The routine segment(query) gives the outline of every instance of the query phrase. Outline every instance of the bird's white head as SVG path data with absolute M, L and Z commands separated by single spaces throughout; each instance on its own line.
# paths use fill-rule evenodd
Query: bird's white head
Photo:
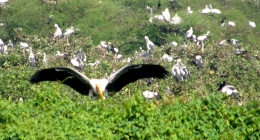
M 57 29 L 58 26 L 55 22 L 54 27 L 56 27 Z
M 149 39 L 148 36 L 145 36 L 144 39 L 147 40 Z
M 101 99 L 105 100 L 103 99 L 105 99 L 105 95 L 104 97 L 101 87 L 101 85 L 100 84 L 96 84 L 96 90 Z

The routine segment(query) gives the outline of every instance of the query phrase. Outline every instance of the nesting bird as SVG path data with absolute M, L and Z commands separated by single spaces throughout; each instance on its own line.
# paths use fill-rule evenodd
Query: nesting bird
M 182 62 L 181 59 L 177 59 L 176 63 L 177 62 L 172 68 L 172 73 L 174 78 L 177 82 L 182 81 L 185 79 L 188 79 L 190 75 L 190 73 L 187 68 Z
M 202 57 L 199 55 L 196 56 L 194 62 L 195 60 L 195 64 L 198 69 L 201 69 L 202 67 L 202 63 L 203 65 L 202 61 Z
M 249 19 L 248 25 L 252 28 L 255 28 L 256 26 L 255 22 L 251 22 Z
M 155 46 L 153 42 L 149 40 L 148 36 L 145 36 L 144 38 L 146 42 L 147 52 L 147 53 L 151 54 L 152 50 L 156 47 Z
M 136 81 L 143 78 L 147 78 L 152 77 L 156 78 L 163 79 L 167 77 L 169 73 L 165 68 L 159 65 L 147 64 L 139 64 L 137 65 L 129 65 L 125 66 L 116 72 L 110 75 L 109 79 L 90 79 L 76 70 L 72 68 L 62 67 L 57 67 L 39 70 L 30 77 L 29 81 L 32 83 L 38 83 L 44 81 L 62 81 L 62 84 L 66 84 L 81 94 L 90 96 L 90 97 L 98 95 L 101 99 L 105 99 L 109 92 L 117 92 L 119 91 L 128 84 Z
M 193 32 L 193 28 L 191 26 L 190 29 L 186 32 L 185 37 L 185 39 L 190 38 L 188 39 L 192 38 Z
M 187 14 L 192 14 L 193 12 L 193 10 L 192 12 L 190 6 L 188 6 L 187 9 Z
M 232 27 L 235 27 L 237 25 L 232 21 L 228 21 L 228 25 Z
M 156 99 L 161 99 L 162 98 L 158 93 L 154 91 L 150 91 L 146 90 L 147 91 L 142 92 L 142 94 L 145 99 L 149 99 L 150 100 L 155 98 Z
M 71 63 L 73 66 L 81 71 L 83 71 L 85 66 L 84 62 L 79 58 L 75 56 L 73 56 L 75 57 L 71 59 Z
M 56 27 L 56 31 L 55 31 L 53 40 L 57 40 L 57 45 L 59 42 L 59 38 L 60 40 L 63 36 L 62 31 L 56 23 L 55 23 L 54 27 Z
M 32 67 L 36 67 L 36 60 L 34 55 L 32 51 L 32 49 L 33 48 L 29 47 L 29 51 L 30 53 L 28 58 L 29 62 L 29 65 Z
M 222 82 L 217 84 L 218 86 L 218 90 L 219 90 L 223 93 L 224 93 L 229 96 L 231 96 L 235 98 L 239 98 L 239 93 L 234 86 L 230 85 L 227 84 L 226 81 L 224 81 Z
M 71 27 L 66 29 L 66 32 L 63 33 L 63 35 L 66 39 L 67 45 L 69 46 L 70 45 L 69 42 L 68 38 L 73 32 L 74 34 L 74 28 L 72 25 Z

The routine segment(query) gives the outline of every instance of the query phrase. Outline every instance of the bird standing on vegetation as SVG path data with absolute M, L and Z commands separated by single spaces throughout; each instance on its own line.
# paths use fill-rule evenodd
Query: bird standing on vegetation
M 170 15 L 168 8 L 166 8 L 162 13 L 163 16 L 166 22 L 171 22 Z
M 202 67 L 202 63 L 203 65 L 202 61 L 202 57 L 199 55 L 196 56 L 194 62 L 195 60 L 195 64 L 198 69 L 201 69 Z
M 169 74 L 169 72 L 163 67 L 159 65 L 149 64 L 139 64 L 137 65 L 131 65 L 125 66 L 116 72 L 110 75 L 111 76 L 107 79 L 90 79 L 76 70 L 71 68 L 63 67 L 58 67 L 46 69 L 43 69 L 38 71 L 31 76 L 29 80 L 32 83 L 38 83 L 44 81 L 62 81 L 62 83 L 67 85 L 69 86 L 78 92 L 84 95 L 88 95 L 92 97 L 92 96 L 99 95 L 100 99 L 105 99 L 105 96 L 107 96 L 108 92 L 116 92 L 120 91 L 123 87 L 130 83 L 134 82 L 139 79 L 152 77 L 162 79 L 166 78 Z
M 36 67 L 36 62 L 35 57 L 32 51 L 32 49 L 33 48 L 29 47 L 29 51 L 30 53 L 28 58 L 30 66 L 32 67 Z
M 249 19 L 249 23 L 248 23 L 250 27 L 255 28 L 256 26 L 255 22 L 251 22 Z
M 67 46 L 71 45 L 69 43 L 68 37 L 73 33 L 74 33 L 74 28 L 72 25 L 71 27 L 66 29 L 66 32 L 63 33 L 64 37 L 66 38 Z
M 209 6 L 207 5 L 204 7 L 206 8 L 201 11 L 203 14 L 207 14 L 210 13 L 211 10 L 207 7 Z
M 54 27 L 56 27 L 56 31 L 55 31 L 53 40 L 56 40 L 57 38 L 57 45 L 59 43 L 59 39 L 62 38 L 63 34 L 62 35 L 62 31 L 56 23 L 55 23 Z
M 84 62 L 79 58 L 75 56 L 73 56 L 75 57 L 71 59 L 71 63 L 73 66 L 81 71 L 83 71 L 85 66 Z
M 152 50 L 156 47 L 155 46 L 153 42 L 149 40 L 148 36 L 145 36 L 144 38 L 146 42 L 147 52 L 147 53 L 151 54 Z
M 210 3 L 209 8 L 210 6 L 210 12 L 216 14 L 221 14 L 221 11 L 218 9 L 212 9 L 212 5 Z
M 192 12 L 190 6 L 188 6 L 187 9 L 187 14 L 192 14 L 193 12 L 193 10 Z
M 197 39 L 197 45 L 196 43 L 197 47 L 200 43 L 201 45 L 201 53 L 204 53 L 204 39 L 205 41 L 208 37 L 209 39 L 210 34 L 209 36 L 210 32 L 211 31 L 207 31 L 207 34 L 201 35 L 203 36 L 198 36 Z
M 162 98 L 158 93 L 154 91 L 150 91 L 146 90 L 147 91 L 142 92 L 142 94 L 145 99 L 149 99 L 150 100 L 156 98 L 157 99 L 161 99 Z
M 172 68 L 172 73 L 174 78 L 177 82 L 182 81 L 185 79 L 188 79 L 190 75 L 190 74 L 186 66 L 182 63 L 181 59 L 177 59 L 176 63 L 177 62 Z
M 232 21 L 228 21 L 228 25 L 232 27 L 235 27 L 237 25 Z
M 192 38 L 193 32 L 193 28 L 191 26 L 190 29 L 186 32 L 185 37 L 185 39 L 190 38 L 188 39 Z

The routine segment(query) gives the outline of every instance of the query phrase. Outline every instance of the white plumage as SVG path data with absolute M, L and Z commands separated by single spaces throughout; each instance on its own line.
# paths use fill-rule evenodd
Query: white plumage
M 180 16 L 177 15 L 179 14 L 175 14 L 174 17 L 173 17 L 171 22 L 169 23 L 172 24 L 176 24 L 174 25 L 180 24 L 182 20 Z
M 170 45 L 173 47 L 177 47 L 178 45 L 178 43 L 174 41 L 169 43 L 171 44 Z
M 28 58 L 30 66 L 33 67 L 37 66 L 36 65 L 35 57 L 32 51 L 32 49 L 33 48 L 29 47 L 29 51 L 30 53 Z
M 150 53 L 151 53 L 151 52 L 155 47 L 154 43 L 153 42 L 149 40 L 148 36 L 145 36 L 144 38 L 146 42 L 147 52 Z
M 57 39 L 59 41 L 60 38 L 62 38 L 62 31 L 56 23 L 55 23 L 54 27 L 56 27 L 56 31 L 55 31 L 53 40 Z
M 221 14 L 221 11 L 218 9 L 212 9 L 212 5 L 210 3 L 209 8 L 210 6 L 210 12 L 216 14 Z
M 228 21 L 228 25 L 232 27 L 235 27 L 237 25 L 232 21 Z
M 250 27 L 255 28 L 256 26 L 255 22 L 251 22 L 249 19 L 249 23 L 248 23 Z
M 170 14 L 168 8 L 166 8 L 162 13 L 163 16 L 166 22 L 170 22 L 171 21 L 170 16 Z
M 74 33 L 74 27 L 72 26 L 69 28 L 67 28 L 65 33 L 63 33 L 64 37 L 66 38 L 67 44 L 68 45 L 70 45 L 68 39 L 69 36 L 73 33 Z
M 45 51 L 44 53 L 43 60 L 43 64 L 46 65 L 47 65 L 47 57 Z
M 193 12 L 193 10 L 192 12 L 190 6 L 187 7 L 187 12 L 188 14 L 192 14 Z
M 147 90 L 142 93 L 142 94 L 145 99 L 152 99 L 157 97 L 158 95 L 158 93 L 154 91 L 149 91 Z
M 231 85 L 228 85 L 225 80 L 224 82 L 218 83 L 219 88 L 217 89 L 219 90 L 223 93 L 224 93 L 229 96 L 239 97 L 239 93 L 235 87 Z
M 203 65 L 202 59 L 203 58 L 199 55 L 198 54 L 195 58 L 195 64 L 198 69 L 202 68 L 202 63 Z
M 206 8 L 201 11 L 203 14 L 207 14 L 211 12 L 211 11 L 208 7 L 208 5 L 207 5 L 204 7 Z
M 186 40 L 187 38 L 191 38 L 193 34 L 193 28 L 191 26 L 190 29 L 186 32 L 185 36 Z

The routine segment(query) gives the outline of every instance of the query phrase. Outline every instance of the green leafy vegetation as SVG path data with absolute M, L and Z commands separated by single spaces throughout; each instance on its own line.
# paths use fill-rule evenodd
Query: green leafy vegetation
M 38 56 L 37 68 L 28 67 L 28 53 L 15 46 L 8 55 L 0 54 L 0 139 L 260 139 L 260 102 L 259 76 L 260 72 L 258 48 L 260 43 L 259 39 L 259 5 L 253 1 L 234 1 L 184 0 L 177 3 L 171 3 L 167 1 L 161 1 L 161 8 L 157 10 L 157 1 L 143 0 L 127 0 L 123 1 L 113 0 L 99 2 L 98 0 L 71 0 L 67 3 L 61 0 L 56 4 L 47 4 L 40 1 L 22 0 L 10 1 L 8 5 L 0 7 L 0 22 L 5 24 L 0 30 L 0 37 L 5 43 L 10 39 L 17 43 L 21 41 L 26 42 L 33 47 L 34 52 L 47 52 L 48 66 L 42 64 L 42 55 Z M 76 92 L 72 89 L 58 82 L 47 82 L 31 85 L 28 80 L 31 75 L 39 69 L 57 66 L 71 66 L 69 61 L 54 56 L 57 50 L 75 53 L 80 47 L 86 54 L 88 63 L 93 62 L 98 59 L 102 61 L 98 67 L 86 66 L 84 73 L 90 78 L 104 77 L 106 73 L 110 74 L 114 70 L 120 69 L 126 63 L 114 62 L 113 55 L 109 54 L 103 58 L 103 54 L 95 47 L 102 41 L 110 41 L 114 46 L 119 48 L 120 52 L 125 58 L 134 56 L 134 51 L 138 51 L 139 47 L 146 48 L 144 39 L 146 35 L 158 46 L 154 51 L 150 63 L 163 65 L 170 71 L 175 62 L 164 62 L 160 59 L 164 53 L 169 52 L 174 59 L 181 58 L 191 72 L 191 78 L 177 84 L 171 76 L 164 80 L 155 80 L 151 87 L 147 87 L 145 81 L 141 80 L 128 85 L 119 92 L 108 97 L 105 101 L 93 100 Z M 175 41 L 182 44 L 186 32 L 192 25 L 195 35 L 202 35 L 211 30 L 211 38 L 205 42 L 205 53 L 202 54 L 204 66 L 200 71 L 191 63 L 200 50 L 190 43 L 186 50 L 170 47 L 168 42 Z M 156 21 L 153 23 L 149 23 L 150 13 L 145 10 L 145 5 L 154 6 L 153 11 L 154 15 L 160 14 L 163 9 L 168 7 L 172 17 L 176 12 L 184 21 L 179 25 L 171 25 L 165 22 Z M 78 30 L 69 37 L 72 46 L 66 46 L 64 40 L 60 45 L 53 41 L 54 26 L 56 22 L 63 30 L 72 25 Z M 242 106 L 239 106 L 236 100 L 226 96 L 217 91 L 217 83 L 225 80 L 237 88 L 241 95 Z M 242 55 L 234 55 L 234 47 L 230 45 L 224 48 L 217 45 L 219 41 L 231 38 L 239 39 L 247 53 Z M 163 99 L 158 101 L 142 99 L 142 91 L 156 89 Z M 207 4 L 212 4 L 212 6 L 221 10 L 222 14 L 218 15 L 203 15 L 198 13 Z M 235 28 L 227 27 L 226 31 L 220 28 L 220 21 L 222 17 L 227 17 L 227 21 L 233 21 L 237 24 Z M 148 60 L 135 59 L 132 64 L 148 63 Z M 256 22 L 256 28 L 249 28 L 248 19 Z M 186 10 L 187 6 L 191 6 L 193 14 L 187 15 Z M 213 64 L 219 69 L 215 72 L 209 68 Z M 168 86 L 173 94 L 167 95 L 165 91 Z M 48 19 L 50 15 L 54 16 L 53 20 Z M 21 97 L 25 101 L 18 101 Z

